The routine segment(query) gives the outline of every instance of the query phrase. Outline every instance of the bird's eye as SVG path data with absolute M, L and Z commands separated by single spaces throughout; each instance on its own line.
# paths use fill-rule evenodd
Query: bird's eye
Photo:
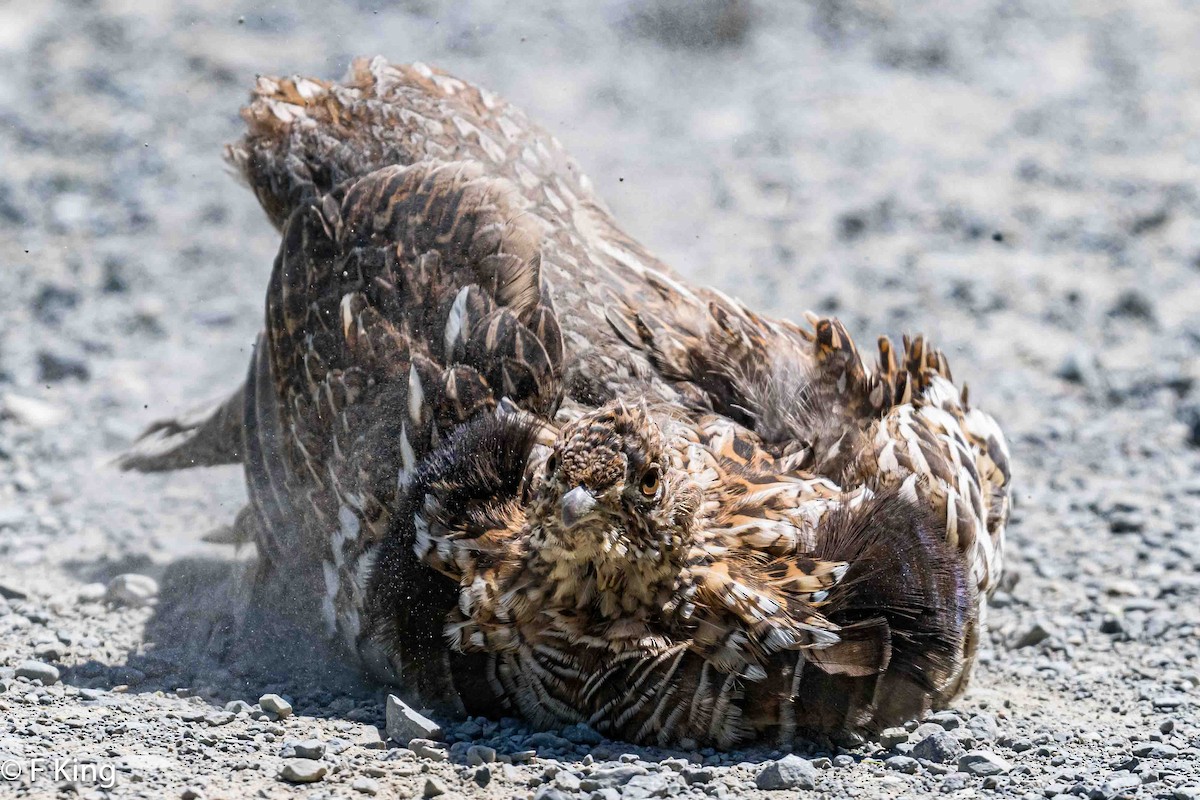
M 640 482 L 640 489 L 643 495 L 647 497 L 652 497 L 656 495 L 658 491 L 660 483 L 660 470 L 656 467 L 650 467 L 643 475 Z

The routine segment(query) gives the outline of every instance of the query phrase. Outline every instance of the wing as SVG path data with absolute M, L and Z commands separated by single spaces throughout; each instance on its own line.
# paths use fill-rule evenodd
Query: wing
M 279 439 L 260 473 L 274 476 L 267 485 L 250 481 L 252 500 L 265 511 L 260 549 L 267 560 L 289 571 L 312 563 L 326 586 L 320 616 L 351 645 L 358 646 L 367 632 L 358 614 L 365 606 L 378 545 L 388 533 L 420 460 L 459 425 L 492 409 L 503 397 L 537 415 L 553 415 L 559 401 L 562 343 L 554 312 L 540 284 L 540 231 L 513 189 L 470 165 L 452 164 L 383 168 L 291 214 L 268 291 L 266 337 L 261 349 L 272 385 L 260 388 Z M 402 588 L 418 606 L 433 574 L 408 571 Z

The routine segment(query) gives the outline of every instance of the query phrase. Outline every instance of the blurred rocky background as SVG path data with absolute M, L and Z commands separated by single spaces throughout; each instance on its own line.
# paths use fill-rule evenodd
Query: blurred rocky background
M 108 461 L 149 422 L 225 392 L 240 380 L 255 335 L 277 239 L 250 195 L 223 169 L 220 146 L 240 135 L 238 109 L 258 73 L 338 76 L 356 54 L 427 61 L 504 94 L 572 149 L 627 229 L 693 280 L 715 284 L 761 310 L 798 319 L 805 308 L 839 315 L 863 344 L 879 333 L 927 332 L 947 352 L 957 378 L 1008 430 L 1017 478 L 1009 577 L 992 610 L 992 639 L 972 690 L 953 714 L 863 746 L 813 748 L 817 787 L 835 796 L 992 790 L 1016 796 L 1199 797 L 1200 571 L 1200 136 L 1200 6 L 1192 0 L 968 0 L 956 3 L 881 0 L 465 2 L 228 4 L 211 1 L 65 0 L 0 4 L 0 598 L 0 755 L 53 754 L 103 740 L 97 757 L 127 759 L 118 794 L 275 792 L 280 762 L 303 736 L 359 743 L 298 751 L 332 771 L 313 778 L 327 791 L 462 792 L 485 785 L 469 743 L 509 735 L 480 721 L 451 734 L 451 758 L 375 749 L 383 705 L 369 687 L 358 699 L 281 674 L 275 684 L 175 658 L 179 627 L 154 623 L 156 597 L 205 592 L 201 571 L 180 578 L 181 563 L 218 566 L 247 555 L 200 541 L 206 531 L 230 520 L 245 498 L 237 468 L 161 477 L 118 474 Z M 666 756 L 606 743 L 608 759 L 629 752 L 644 796 L 744 796 L 797 771 L 785 765 L 754 781 L 768 752 Z M 493 794 L 553 798 L 623 790 L 618 777 L 588 789 L 590 735 L 506 742 L 540 751 L 535 766 L 496 765 Z M 297 715 L 238 710 L 268 688 L 291 696 Z M 692 777 L 659 757 L 683 757 Z M 990 754 L 961 762 L 957 747 Z

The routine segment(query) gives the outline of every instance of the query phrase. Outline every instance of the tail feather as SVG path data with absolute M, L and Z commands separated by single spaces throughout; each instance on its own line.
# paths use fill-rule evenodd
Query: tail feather
M 955 687 L 964 662 L 964 639 L 974 613 L 973 590 L 960 556 L 946 542 L 944 525 L 926 510 L 891 492 L 879 495 L 851 510 L 843 510 L 827 521 L 814 557 L 850 563 L 844 578 L 832 588 L 822 613 L 844 629 L 843 644 L 810 654 L 819 671 L 810 671 L 812 684 L 799 689 L 807 704 L 836 704 L 844 726 L 883 727 L 912 717 L 948 698 Z M 813 708 L 815 719 L 827 716 L 830 709 Z
M 121 470 L 144 472 L 170 471 L 200 466 L 212 466 L 243 463 L 244 384 L 225 400 L 199 407 L 174 418 L 157 421 L 150 426 L 129 449 L 116 458 L 115 463 Z

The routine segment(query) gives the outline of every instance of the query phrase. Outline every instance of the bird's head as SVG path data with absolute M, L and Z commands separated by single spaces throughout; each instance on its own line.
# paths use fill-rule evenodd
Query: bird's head
M 700 492 L 682 470 L 672 467 L 668 436 L 645 407 L 615 403 L 606 405 L 563 427 L 543 468 L 533 513 L 547 545 L 576 562 L 617 562 L 661 569 L 676 560 L 675 556 L 687 549 L 700 498 Z

